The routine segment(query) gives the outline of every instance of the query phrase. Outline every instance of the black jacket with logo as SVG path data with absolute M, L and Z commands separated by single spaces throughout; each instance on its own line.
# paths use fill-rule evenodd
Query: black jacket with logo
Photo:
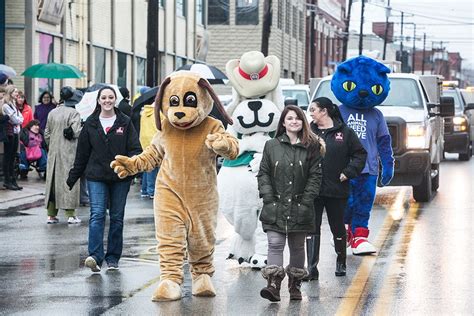
M 127 179 L 119 179 L 116 174 L 110 166 L 116 155 L 131 156 L 141 153 L 142 150 L 139 141 L 138 135 L 133 126 L 130 119 L 119 110 L 115 108 L 116 116 L 116 120 L 106 135 L 99 119 L 99 113 L 94 112 L 86 121 L 79 137 L 76 155 L 73 167 L 69 172 L 68 185 L 72 185 L 85 173 L 86 178 L 93 181 L 110 182 L 124 181 Z
M 323 130 L 319 129 L 314 122 L 310 124 L 312 131 L 322 138 L 326 144 L 326 152 L 323 163 L 322 172 L 323 176 L 320 196 L 339 198 L 347 198 L 349 195 L 349 180 L 340 182 L 340 174 L 343 173 L 347 178 L 351 179 L 359 176 L 365 165 L 367 154 L 354 131 L 346 125 L 335 119 L 333 128 Z

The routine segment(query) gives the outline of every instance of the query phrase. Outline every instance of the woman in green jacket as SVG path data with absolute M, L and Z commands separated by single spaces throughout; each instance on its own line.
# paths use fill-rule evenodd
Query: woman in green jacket
M 262 275 L 267 281 L 267 286 L 261 290 L 260 295 L 271 301 L 280 301 L 280 284 L 286 274 L 283 265 L 283 252 L 287 238 L 290 252 L 290 261 L 286 269 L 289 279 L 288 283 L 291 300 L 302 300 L 300 289 L 301 281 L 307 274 L 304 268 L 305 254 L 305 236 L 315 232 L 313 200 L 318 195 L 322 178 L 321 168 L 324 151 L 324 142 L 311 132 L 304 113 L 298 106 L 290 106 L 285 107 L 281 115 L 275 138 L 266 142 L 258 176 L 258 186 L 260 195 L 263 199 L 264 204 L 260 217 L 263 229 L 267 233 L 268 243 L 268 252 L 267 265 L 262 271 Z

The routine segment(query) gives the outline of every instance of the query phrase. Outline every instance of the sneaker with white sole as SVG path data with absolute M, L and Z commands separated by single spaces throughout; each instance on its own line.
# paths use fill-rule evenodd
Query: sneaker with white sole
M 76 216 L 72 217 L 69 217 L 68 220 L 68 224 L 77 224 L 81 223 L 81 220 Z
M 53 216 L 49 216 L 47 220 L 47 224 L 55 224 L 59 222 L 59 219 L 57 217 Z
M 86 267 L 90 268 L 92 272 L 100 272 L 101 270 L 101 269 L 97 264 L 96 260 L 92 257 L 90 256 L 86 258 L 85 263 L 84 263 Z
M 108 267 L 107 270 L 110 271 L 119 270 L 119 268 L 118 263 L 107 263 Z

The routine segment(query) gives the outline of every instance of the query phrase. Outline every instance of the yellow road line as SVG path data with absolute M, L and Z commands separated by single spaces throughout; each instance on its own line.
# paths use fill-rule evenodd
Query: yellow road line
M 399 247 L 388 269 L 383 281 L 383 285 L 379 293 L 379 296 L 375 305 L 375 315 L 389 315 L 394 292 L 396 284 L 396 282 L 390 282 L 390 278 L 395 275 L 398 275 L 405 262 L 407 252 L 413 230 L 419 210 L 419 204 L 417 203 L 411 206 L 406 217 L 406 222 L 404 226 L 401 239 L 398 245 Z
M 346 291 L 344 297 L 337 310 L 335 315 L 352 315 L 356 314 L 358 306 L 363 294 L 373 267 L 377 259 L 376 255 L 372 256 L 365 256 L 362 261 L 349 287 Z M 402 188 L 397 195 L 396 199 L 385 218 L 374 245 L 376 249 L 380 251 L 387 239 L 391 228 L 395 221 L 399 219 L 398 215 L 393 217 L 392 213 L 399 213 L 398 209 L 403 206 L 403 202 L 407 189 Z

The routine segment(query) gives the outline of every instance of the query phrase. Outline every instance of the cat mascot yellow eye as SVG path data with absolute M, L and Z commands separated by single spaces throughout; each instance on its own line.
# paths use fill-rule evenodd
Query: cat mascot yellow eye
M 352 91 L 356 88 L 356 84 L 354 82 L 350 81 L 345 81 L 343 84 L 343 89 L 348 92 Z
M 371 86 L 371 88 L 372 92 L 376 95 L 378 95 L 382 94 L 383 90 L 383 89 L 382 85 L 378 84 Z

